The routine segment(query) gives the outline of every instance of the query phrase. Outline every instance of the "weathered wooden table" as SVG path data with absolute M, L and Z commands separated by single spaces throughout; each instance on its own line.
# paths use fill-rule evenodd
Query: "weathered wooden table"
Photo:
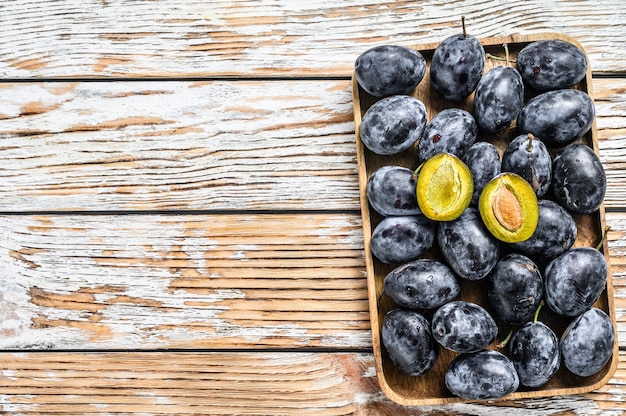
M 317 414 L 332 415 L 501 414 L 622 414 L 626 363 L 625 305 L 626 178 L 626 5 L 620 0 L 494 0 L 386 2 L 380 1 L 226 1 L 6 0 L 0 6 L 0 410 L 22 414 Z M 621 351 L 619 368 L 608 385 L 588 394 L 513 402 L 476 403 L 420 408 L 401 407 L 388 400 L 378 388 L 371 349 L 350 78 L 355 58 L 368 47 L 384 43 L 410 45 L 436 41 L 459 31 L 460 16 L 465 14 L 470 32 L 478 37 L 556 31 L 578 38 L 588 53 L 593 72 L 601 157 L 609 179 L 606 205 Z

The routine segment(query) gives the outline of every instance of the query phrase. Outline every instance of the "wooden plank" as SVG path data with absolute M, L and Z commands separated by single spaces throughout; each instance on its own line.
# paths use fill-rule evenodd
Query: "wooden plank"
M 371 342 L 361 220 L 359 214 L 244 214 L 236 215 L 92 215 L 0 216 L 0 336 L 0 349 L 37 350 L 48 349 L 269 348 L 311 347 L 316 348 L 370 348 Z M 621 213 L 609 213 L 606 220 L 612 228 L 609 239 L 620 341 L 626 347 L 626 220 Z
M 354 131 L 348 81 L 309 82 L 236 82 L 33 83 L 0 85 L 3 100 L 0 104 L 0 197 L 3 211 L 37 210 L 64 210 L 283 209 L 339 209 L 358 206 L 355 158 Z
M 520 0 L 504 2 L 494 0 L 433 4 L 423 1 L 405 2 L 371 1 L 366 4 L 358 0 L 341 1 L 313 0 L 305 2 L 281 1 L 160 1 L 157 8 L 152 2 L 117 2 L 101 0 L 71 1 L 42 1 L 21 0 L 2 3 L 0 10 L 0 76 L 6 78 L 188 76 L 349 76 L 356 56 L 368 48 L 383 43 L 413 45 L 437 41 L 460 31 L 460 17 L 465 14 L 471 34 L 481 37 L 550 31 L 558 31 L 578 38 L 589 54 L 594 71 L 623 71 L 626 52 L 623 47 L 626 37 L 621 27 L 626 17 L 621 0 L 581 0 L 574 2 L 546 2 L 542 0 Z
M 5 216 L 0 218 L 0 312 L 0 349 L 131 348 L 333 347 L 361 347 L 370 345 L 369 322 L 359 217 L 352 215 L 280 215 L 247 214 L 243 215 L 99 216 Z
M 369 353 L 225 352 L 181 353 L 163 352 L 99 353 L 0 353 L 2 392 L 0 396 L 0 410 L 14 414 L 111 414 L 119 412 L 126 414 L 212 414 L 296 415 L 309 414 L 340 415 L 374 415 L 383 414 L 406 415 L 456 415 L 479 414 L 484 416 L 535 414 L 622 414 L 624 410 L 623 394 L 626 375 L 626 356 L 622 352 L 619 369 L 609 384 L 594 392 L 578 396 L 565 396 L 521 401 L 479 402 L 428 407 L 404 407 L 393 403 L 380 392 L 375 376 L 373 356 Z
M 0 210 L 6 212 L 68 210 L 163 210 L 320 209 L 359 210 L 359 199 L 351 89 L 349 80 L 333 81 L 295 81 L 278 83 L 271 81 L 247 82 L 132 82 L 21 83 L 0 84 L 0 161 L 0 198 L 3 202 Z M 606 201 L 608 207 L 622 207 L 626 183 L 624 156 L 626 137 L 626 78 L 594 80 L 601 157 L 610 180 Z

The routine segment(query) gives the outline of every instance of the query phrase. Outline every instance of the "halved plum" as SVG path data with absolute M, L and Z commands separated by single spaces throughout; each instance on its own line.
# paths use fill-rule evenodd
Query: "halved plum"
M 537 226 L 539 213 L 538 200 L 533 187 L 524 179 L 515 173 L 505 172 L 492 179 L 484 188 L 479 199 L 479 210 L 483 221 L 488 230 L 498 239 L 507 243 L 514 243 L 524 241 L 532 236 Z
M 474 187 L 472 174 L 469 168 L 455 155 L 448 153 L 438 153 L 426 161 L 420 166 L 416 189 L 417 200 L 421 211 L 424 215 L 432 220 L 441 221 L 449 221 L 458 218 L 470 204 Z

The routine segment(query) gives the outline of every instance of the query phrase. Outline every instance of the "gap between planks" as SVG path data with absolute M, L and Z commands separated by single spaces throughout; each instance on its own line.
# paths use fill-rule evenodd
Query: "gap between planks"
M 58 77 L 37 78 L 35 77 L 13 78 L 0 78 L 0 84 L 21 83 L 54 83 L 77 82 L 224 82 L 266 82 L 270 81 L 281 82 L 326 81 L 351 81 L 351 75 L 326 76 L 285 76 L 281 75 L 271 76 L 208 76 L 193 76 L 189 77 L 173 76 L 152 76 L 130 77 Z M 592 72 L 592 79 L 603 79 L 626 78 L 626 71 L 621 72 Z

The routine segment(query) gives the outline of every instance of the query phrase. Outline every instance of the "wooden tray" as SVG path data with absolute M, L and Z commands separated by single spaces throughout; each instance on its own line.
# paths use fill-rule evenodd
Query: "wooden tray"
M 361 119 L 367 109 L 378 100 L 361 89 L 353 75 L 353 98 L 363 230 L 364 235 L 370 315 L 377 375 L 381 389 L 391 400 L 404 405 L 433 405 L 466 401 L 453 395 L 445 387 L 444 376 L 447 366 L 457 354 L 441 348 L 437 364 L 431 371 L 421 377 L 409 376 L 399 371 L 388 358 L 380 339 L 382 321 L 385 314 L 396 305 L 386 296 L 381 296 L 384 278 L 395 266 L 381 263 L 371 253 L 369 245 L 372 231 L 383 217 L 370 208 L 366 196 L 366 184 L 370 174 L 383 165 L 399 165 L 416 169 L 416 157 L 414 149 L 392 156 L 376 155 L 363 146 L 359 135 Z M 616 338 L 612 358 L 600 372 L 590 377 L 580 377 L 571 373 L 563 366 L 549 383 L 538 389 L 527 389 L 523 387 L 502 399 L 516 400 L 526 398 L 582 393 L 596 389 L 608 382 L 617 367 L 618 357 L 618 343 Z M 480 39 L 486 53 L 498 56 L 505 55 L 503 44 L 507 43 L 511 59 L 515 59 L 519 51 L 530 42 L 543 39 L 562 39 L 575 44 L 584 51 L 581 45 L 574 39 L 559 33 L 544 33 L 526 36 L 518 35 Z M 426 106 L 429 119 L 438 112 L 448 107 L 461 107 L 471 112 L 473 95 L 459 103 L 447 101 L 430 88 L 429 72 L 427 68 L 425 77 L 411 94 L 421 100 Z M 576 215 L 575 219 L 578 227 L 578 236 L 574 246 L 596 246 L 600 241 L 605 225 L 604 204 L 596 213 L 589 215 Z M 459 279 L 462 287 L 459 299 L 472 301 L 487 306 L 484 294 L 484 281 L 474 282 Z M 616 325 L 610 269 L 607 286 L 595 306 L 605 311 Z M 559 338 L 571 320 L 557 316 L 544 306 L 539 319 L 551 326 Z M 509 141 L 518 134 L 514 128 L 510 128 L 496 135 L 479 135 L 478 140 L 494 142 L 501 156 Z M 590 146 L 598 153 L 596 125 L 594 121 L 592 128 L 580 141 Z M 422 53 L 429 68 L 431 57 L 439 42 L 412 47 Z M 586 76 L 575 88 L 585 91 L 592 97 L 591 69 L 588 68 Z M 510 328 L 501 325 L 499 337 L 489 348 L 498 349 L 497 344 L 506 334 Z M 485 70 L 505 63 L 487 56 Z M 442 258 L 435 247 L 423 257 Z M 605 241 L 603 251 L 608 261 L 608 248 Z M 532 97 L 528 90 L 526 100 Z

